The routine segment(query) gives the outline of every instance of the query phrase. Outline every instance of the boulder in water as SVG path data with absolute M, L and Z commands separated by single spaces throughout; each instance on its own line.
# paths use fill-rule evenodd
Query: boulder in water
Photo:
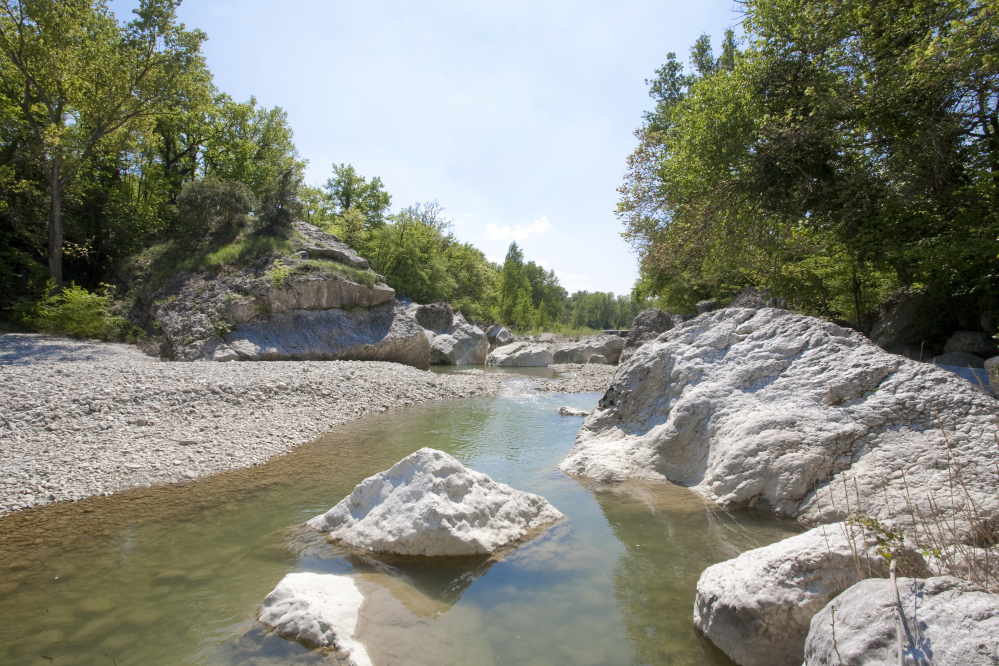
M 351 494 L 327 512 L 308 521 L 308 525 L 350 545 L 367 550 L 405 555 L 440 556 L 456 556 L 489 554 L 562 517 L 561 513 L 540 496 L 516 490 L 468 468 L 446 453 L 428 448 L 423 448 L 400 461 L 391 468 L 362 481 Z
M 293 573 L 285 576 L 275 589 L 266 596 L 259 618 L 260 622 L 273 628 L 283 637 L 298 641 L 309 647 L 332 648 L 348 653 L 350 666 L 372 666 L 363 645 L 354 640 L 358 611 L 363 601 L 363 596 L 351 578 L 346 576 L 311 573 Z
M 554 355 L 546 347 L 528 342 L 520 342 L 499 347 L 490 352 L 486 360 L 486 364 L 491 365 L 511 367 L 545 367 L 553 363 Z

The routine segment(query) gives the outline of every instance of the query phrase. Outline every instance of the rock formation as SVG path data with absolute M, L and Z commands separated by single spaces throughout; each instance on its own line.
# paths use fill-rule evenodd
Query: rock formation
M 266 596 L 259 618 L 260 622 L 275 629 L 283 637 L 301 642 L 308 647 L 333 648 L 348 654 L 350 666 L 370 666 L 371 662 L 363 645 L 354 640 L 358 614 L 363 598 L 352 578 L 346 576 L 309 573 L 293 573 L 285 576 L 275 589 Z
M 544 498 L 492 481 L 488 476 L 468 469 L 452 457 L 440 451 L 423 448 L 400 461 L 391 468 L 362 481 L 351 494 L 327 512 L 308 521 L 308 525 L 350 545 L 367 550 L 405 555 L 448 556 L 489 554 L 562 517 Z
M 936 492 L 937 510 L 961 513 L 943 495 L 952 473 L 960 471 L 964 486 L 984 518 L 997 517 L 994 423 L 986 396 L 965 381 L 941 369 L 885 352 L 860 334 L 820 320 L 775 309 L 723 309 L 685 323 L 643 346 L 618 372 L 598 406 L 582 426 L 573 450 L 560 466 L 564 471 L 608 481 L 632 477 L 663 479 L 693 488 L 721 505 L 732 508 L 757 507 L 812 524 L 842 520 L 843 512 L 832 505 L 830 482 L 845 472 L 858 495 L 862 510 L 884 520 L 890 517 L 882 484 L 887 479 L 895 516 L 906 515 L 902 474 L 915 504 L 929 514 L 928 498 Z
M 876 544 L 872 537 L 866 540 L 858 534 L 851 536 L 846 525 L 840 523 L 820 527 L 765 547 L 748 551 L 734 559 L 714 565 L 705 570 L 698 581 L 694 612 L 694 626 L 741 666 L 800 666 L 811 620 L 835 595 L 866 577 L 888 575 L 882 559 L 873 551 Z M 910 551 L 910 560 L 922 564 L 921 556 Z
M 898 578 L 897 585 L 904 620 L 902 645 L 905 664 L 949 664 L 967 666 L 993 666 L 999 654 L 999 596 L 982 591 L 970 584 L 951 577 L 938 577 L 926 579 Z M 876 666 L 899 663 L 896 607 L 890 579 L 868 579 L 856 584 L 832 600 L 813 617 L 805 646 L 803 666 L 835 666 L 843 663 L 852 666 Z
M 659 337 L 663 333 L 673 328 L 675 324 L 672 316 L 658 308 L 650 308 L 641 312 L 634 318 L 620 358 L 621 363 L 626 362 L 640 346 Z
M 551 351 L 542 345 L 528 342 L 521 342 L 498 347 L 489 353 L 486 360 L 486 364 L 490 365 L 512 367 L 545 367 L 553 363 L 554 357 Z
M 554 363 L 569 363 L 578 364 L 587 363 L 590 357 L 594 355 L 604 356 L 607 363 L 614 364 L 618 362 L 625 344 L 625 339 L 615 335 L 596 335 L 568 345 L 554 352 Z
M 980 331 L 958 331 L 951 336 L 946 343 L 944 349 L 944 354 L 957 353 L 963 353 L 972 354 L 981 358 L 988 358 L 996 355 L 999 348 L 996 341 L 990 334 Z
M 496 324 L 489 328 L 487 334 L 490 346 L 490 350 L 502 346 L 510 344 L 516 341 L 515 337 L 506 327 Z
M 590 412 L 566 406 L 561 406 L 557 410 L 560 415 L 567 416 L 573 416 L 584 417 L 588 416 Z

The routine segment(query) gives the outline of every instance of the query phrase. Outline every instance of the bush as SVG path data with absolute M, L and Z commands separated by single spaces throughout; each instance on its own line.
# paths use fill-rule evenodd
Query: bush
M 104 293 L 98 294 L 89 292 L 85 289 L 72 284 L 60 293 L 55 293 L 55 283 L 50 279 L 43 297 L 36 302 L 22 301 L 15 307 L 16 314 L 21 323 L 34 331 L 66 335 L 76 338 L 89 338 L 107 341 L 117 337 L 127 323 L 126 319 L 111 314 L 112 297 L 109 285 L 102 285 Z
M 207 178 L 202 180 L 185 183 L 177 201 L 177 231 L 184 234 L 189 234 L 192 240 L 198 240 L 221 233 L 229 233 L 244 224 L 246 214 L 252 210 L 256 203 L 253 193 L 244 183 Z

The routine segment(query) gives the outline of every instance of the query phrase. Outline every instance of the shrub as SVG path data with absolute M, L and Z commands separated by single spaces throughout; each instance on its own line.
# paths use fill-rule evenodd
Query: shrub
M 102 293 L 92 293 L 81 287 L 72 284 L 60 293 L 56 293 L 55 283 L 50 279 L 43 297 L 36 302 L 22 301 L 15 307 L 15 315 L 26 327 L 39 332 L 61 334 L 77 338 L 93 338 L 107 341 L 116 337 L 127 323 L 126 319 L 113 315 L 111 311 L 112 297 L 109 285 L 102 285 Z
M 206 178 L 206 179 L 185 183 L 177 201 L 177 231 L 189 235 L 191 240 L 199 240 L 212 235 L 230 232 L 244 224 L 246 214 L 252 210 L 256 203 L 253 193 L 244 183 Z

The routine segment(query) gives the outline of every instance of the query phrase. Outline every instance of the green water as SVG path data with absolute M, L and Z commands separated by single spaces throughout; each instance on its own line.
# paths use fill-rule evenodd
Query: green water
M 497 397 L 428 404 L 367 416 L 266 465 L 174 486 L 139 490 L 70 504 L 50 505 L 0 519 L 0 664 L 334 664 L 337 657 L 313 652 L 269 633 L 253 621 L 265 596 L 289 571 L 355 573 L 381 603 L 379 621 L 357 627 L 376 666 L 387 664 L 731 664 L 719 651 L 695 634 L 691 622 L 696 580 L 706 566 L 787 536 L 794 526 L 747 515 L 727 515 L 686 489 L 654 483 L 601 485 L 563 475 L 556 467 L 570 449 L 582 419 L 555 414 L 559 404 L 591 409 L 600 396 L 539 394 L 510 387 Z M 441 449 L 494 479 L 544 496 L 568 518 L 499 561 L 372 562 L 346 555 L 298 524 L 334 505 L 362 479 L 384 469 L 423 445 Z

